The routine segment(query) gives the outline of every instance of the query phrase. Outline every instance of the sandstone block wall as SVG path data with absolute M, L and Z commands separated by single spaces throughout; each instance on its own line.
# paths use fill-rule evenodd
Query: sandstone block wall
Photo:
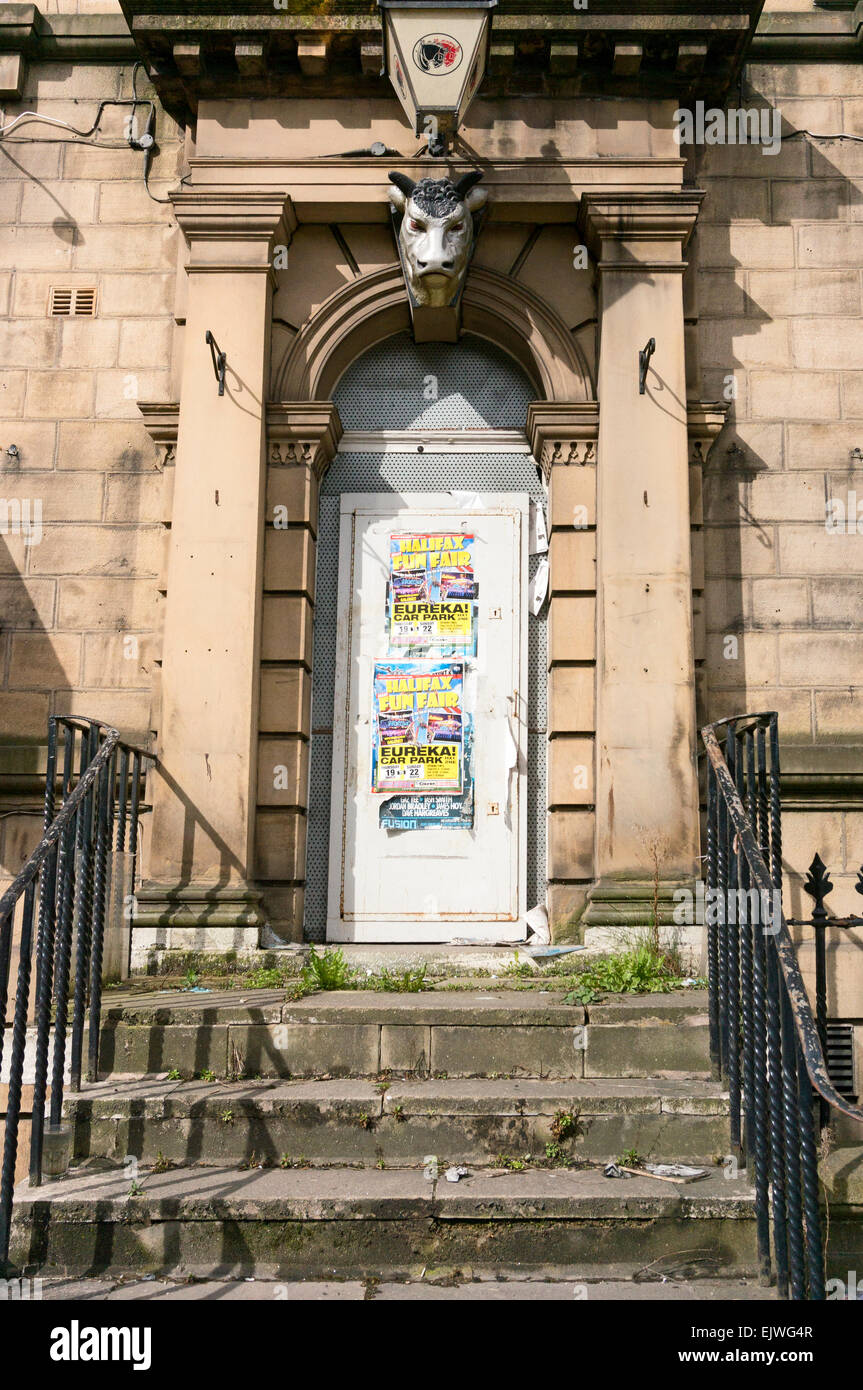
M 159 637 L 164 581 L 163 451 L 156 449 L 140 417 L 138 400 L 170 400 L 175 389 L 173 373 L 178 236 L 169 206 L 152 200 L 144 185 L 143 154 L 128 148 L 123 131 L 130 107 L 107 107 L 90 144 L 57 127 L 27 120 L 0 143 L 0 504 L 0 680 L 0 787 L 5 809 L 32 809 L 49 713 L 87 714 L 113 722 L 129 737 L 145 739 L 158 722 L 152 695 L 158 685 Z M 85 130 L 95 121 L 100 100 L 132 96 L 132 64 L 30 64 L 22 101 L 4 105 L 3 124 L 30 109 Z M 153 198 L 163 199 L 182 173 L 183 132 L 160 110 L 149 180 Z M 12 814 L 0 819 L 0 885 L 19 870 L 40 833 L 39 816 Z M 57 317 L 49 313 L 51 288 L 95 290 L 96 315 Z M 45 12 L 99 13 L 120 7 L 103 0 L 41 6 Z M 138 96 L 152 96 L 145 76 L 138 73 Z M 17 523 L 22 513 L 32 519 L 29 537 Z
M 704 478 L 707 651 L 698 711 L 710 720 L 754 709 L 778 709 L 783 743 L 785 913 L 807 918 L 813 905 L 801 886 L 816 850 L 831 869 L 835 889 L 827 904 L 836 913 L 863 913 L 863 901 L 853 888 L 863 857 L 863 529 L 826 529 L 832 499 L 857 518 L 856 497 L 863 501 L 863 143 L 813 136 L 863 133 L 863 71 L 858 64 L 774 64 L 748 67 L 742 104 L 767 104 L 782 111 L 783 142 L 778 155 L 731 147 L 703 147 L 692 162 L 695 182 L 708 191 L 696 239 L 699 341 L 704 397 L 721 399 L 733 377 L 730 420 L 710 455 Z M 834 933 L 830 945 L 830 1006 L 842 1018 L 860 1017 L 863 992 L 859 932 Z M 801 928 L 801 962 L 809 978 L 815 978 L 810 932 Z

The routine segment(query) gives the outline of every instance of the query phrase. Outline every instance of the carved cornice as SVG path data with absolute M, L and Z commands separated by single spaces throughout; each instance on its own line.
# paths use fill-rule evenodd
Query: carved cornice
M 553 466 L 573 464 L 581 465 L 596 464 L 599 411 L 598 402 L 572 402 L 534 401 L 528 406 L 527 433 L 533 455 L 548 480 Z
M 484 97 L 546 96 L 572 98 L 590 95 L 686 99 L 694 94 L 717 101 L 732 87 L 757 24 L 764 0 L 701 0 L 698 6 L 675 0 L 622 4 L 617 0 L 590 0 L 590 7 L 573 12 L 572 0 L 499 0 L 493 23 L 488 69 L 481 89 Z M 141 55 L 165 105 L 183 120 L 195 114 L 199 100 L 314 97 L 395 99 L 386 78 L 381 76 L 381 26 L 377 7 L 368 0 L 335 0 L 332 5 L 291 3 L 290 9 L 275 9 L 268 0 L 123 0 L 120 4 Z
M 266 406 L 267 461 L 272 466 L 288 466 L 305 465 L 313 470 L 319 480 L 325 472 L 336 453 L 343 430 L 337 407 L 330 401 L 315 402 L 281 402 Z

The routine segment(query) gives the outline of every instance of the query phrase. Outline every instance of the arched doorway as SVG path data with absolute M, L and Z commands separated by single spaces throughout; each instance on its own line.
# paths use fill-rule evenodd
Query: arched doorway
M 529 556 L 530 509 L 544 505 L 545 488 L 523 431 L 528 405 L 539 393 L 537 384 L 506 352 L 470 332 L 456 345 L 416 345 L 406 331 L 384 339 L 351 362 L 332 391 L 345 431 L 338 454 L 322 479 L 318 531 L 305 910 L 305 939 L 425 940 L 518 939 L 524 935 L 524 911 L 546 897 L 546 626 L 544 612 L 535 617 L 528 609 L 528 584 L 541 556 Z M 381 710 L 374 700 L 374 672 L 386 661 L 410 684 L 447 659 L 460 668 L 461 704 L 444 705 L 435 728 L 462 724 L 458 795 L 448 795 L 432 775 L 420 796 L 426 819 L 404 816 L 406 798 L 369 785 L 370 764 L 381 755 Z M 449 532 L 476 536 L 475 600 L 472 627 L 437 647 L 393 639 L 390 555 L 398 535 L 434 545 Z M 504 646 L 511 655 L 517 683 L 505 690 Z M 409 738 L 394 717 L 382 736 Z M 459 880 L 466 911 L 459 913 Z

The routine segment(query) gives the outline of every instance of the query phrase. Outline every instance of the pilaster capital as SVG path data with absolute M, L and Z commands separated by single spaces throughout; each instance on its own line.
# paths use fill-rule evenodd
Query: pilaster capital
M 280 402 L 267 406 L 266 422 L 268 463 L 272 466 L 305 465 L 312 469 L 318 479 L 323 476 L 336 454 L 343 430 L 337 407 L 332 401 L 312 402 Z
M 685 268 L 683 252 L 693 231 L 704 196 L 704 191 L 690 189 L 627 191 L 613 193 L 589 192 L 583 194 L 579 206 L 578 225 L 589 251 L 601 270 L 648 272 L 656 270 L 681 271 Z
M 595 464 L 598 432 L 599 408 L 597 402 L 572 402 L 534 401 L 529 404 L 527 416 L 527 434 L 533 455 L 547 480 L 550 476 L 552 467 L 558 464 Z
M 189 245 L 190 253 L 188 268 L 190 273 L 258 272 L 271 271 L 273 247 L 279 244 L 289 245 L 298 222 L 287 191 L 276 189 L 254 190 L 213 187 L 183 187 L 170 195 L 176 217 Z

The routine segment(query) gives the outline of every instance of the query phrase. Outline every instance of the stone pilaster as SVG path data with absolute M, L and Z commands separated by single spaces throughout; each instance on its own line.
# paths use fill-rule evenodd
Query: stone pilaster
M 674 888 L 694 881 L 699 850 L 687 420 L 683 295 L 684 249 L 695 223 L 702 195 L 692 190 L 584 195 L 580 211 L 581 230 L 598 266 L 600 310 L 599 417 L 597 499 L 597 696 L 595 876 L 584 921 L 593 928 L 649 923 L 657 903 L 661 920 L 669 918 Z M 639 390 L 639 351 L 653 338 L 656 346 L 642 395 Z
M 221 949 L 256 945 L 260 894 L 254 882 L 254 831 L 257 781 L 259 674 L 266 482 L 265 394 L 269 361 L 273 246 L 288 241 L 295 220 L 284 193 L 186 187 L 172 196 L 176 214 L 189 245 L 187 306 L 168 568 L 158 767 L 153 779 L 153 830 L 137 925 L 172 929 L 157 940 L 164 945 Z M 227 359 L 224 394 L 220 396 L 206 336 L 210 330 Z
M 255 823 L 255 874 L 264 896 L 267 920 L 275 936 L 288 940 L 302 940 L 308 800 L 308 760 L 311 729 L 311 670 L 319 480 L 334 457 L 342 431 L 336 406 L 328 402 L 280 402 L 267 408 L 267 494 L 262 604 L 263 622 L 261 651 L 257 789 Z
M 596 403 L 541 402 L 529 405 L 527 431 L 531 447 L 549 485 L 548 507 L 550 586 L 548 665 L 548 786 L 547 857 L 549 917 L 555 940 L 566 939 L 583 911 L 587 891 L 594 874 L 594 808 L 596 540 L 596 495 L 598 408 Z

